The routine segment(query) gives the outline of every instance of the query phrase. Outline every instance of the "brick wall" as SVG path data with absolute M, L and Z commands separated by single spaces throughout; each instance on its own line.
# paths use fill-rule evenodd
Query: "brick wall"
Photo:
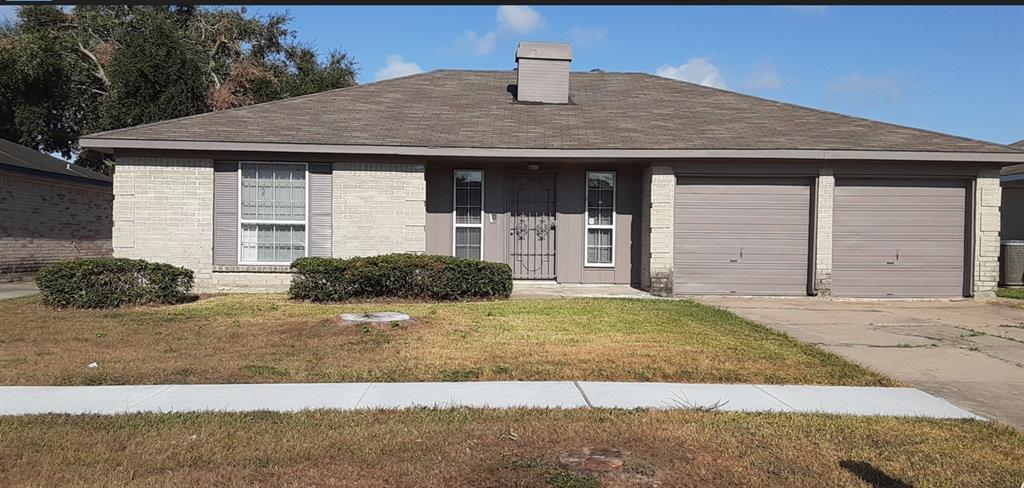
M 119 157 L 114 180 L 114 253 L 118 256 L 164 262 L 187 267 L 195 272 L 197 292 L 248 291 L 285 291 L 292 276 L 288 273 L 264 273 L 215 270 L 212 261 L 213 229 L 213 161 L 209 159 L 134 157 Z M 425 183 L 422 164 L 335 163 L 333 177 L 334 193 L 333 212 L 334 230 L 333 255 L 339 257 L 381 254 L 391 252 L 423 252 L 425 245 Z
M 191 269 L 195 273 L 196 291 L 215 291 L 212 269 L 212 243 L 213 161 L 208 159 L 160 158 L 150 157 L 119 157 L 114 176 L 114 217 L 113 244 L 115 256 L 169 263 Z
M 835 188 L 835 180 L 832 168 L 821 168 L 817 182 L 817 189 L 816 210 L 817 214 L 816 231 L 815 282 L 815 286 L 820 296 L 831 296 L 832 284 L 833 219 L 833 211 Z
M 674 200 L 676 185 L 676 180 L 674 169 L 668 166 L 652 166 L 650 170 L 650 212 L 649 219 L 649 277 L 651 293 L 660 296 L 670 296 L 672 292 L 672 280 L 674 239 L 673 235 L 674 217 Z
M 975 206 L 974 295 L 980 298 L 989 298 L 994 296 L 998 281 L 999 273 L 998 259 L 1000 250 L 1000 219 L 1001 189 L 998 169 L 986 169 L 980 171 L 976 180 L 974 200 Z
M 0 176 L 0 281 L 19 274 L 34 272 L 44 265 L 69 258 L 111 256 L 111 219 L 112 197 L 110 187 L 86 184 L 20 174 L 3 172 Z
M 426 189 L 423 163 L 350 163 L 335 163 L 333 183 L 334 257 L 345 257 L 375 255 L 396 252 L 425 253 Z

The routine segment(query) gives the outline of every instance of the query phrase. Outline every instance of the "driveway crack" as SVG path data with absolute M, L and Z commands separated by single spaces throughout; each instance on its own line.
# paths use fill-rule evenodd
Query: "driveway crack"
M 573 381 L 573 383 L 583 398 L 585 402 L 589 408 L 594 408 L 589 398 L 585 392 L 582 388 L 578 381 Z

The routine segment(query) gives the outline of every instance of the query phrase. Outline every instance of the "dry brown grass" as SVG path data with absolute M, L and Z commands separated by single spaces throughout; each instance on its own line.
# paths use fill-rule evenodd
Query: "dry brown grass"
M 943 421 L 794 414 L 747 414 L 683 411 L 517 410 L 461 410 L 334 412 L 101 416 L 91 417 L 55 416 L 0 418 L 0 485 L 5 486 L 253 486 L 464 487 L 734 486 L 877 486 L 1017 487 L 1024 477 L 1024 435 L 997 425 L 975 421 Z M 623 473 L 618 476 L 589 476 L 563 470 L 555 461 L 561 451 L 582 447 L 614 447 L 626 451 Z
M 282 295 L 221 295 L 177 306 L 144 307 L 107 311 L 55 310 L 42 305 L 37 297 L 0 301 L 0 384 L 34 385 L 387 381 L 530 380 L 591 380 L 889 385 L 892 381 L 837 357 L 715 308 L 688 301 L 605 299 L 546 300 L 440 304 L 351 304 L 323 305 L 289 301 Z M 335 317 L 342 312 L 383 310 L 398 310 L 415 317 L 415 324 L 364 328 L 339 324 Z M 99 368 L 85 367 L 95 361 Z

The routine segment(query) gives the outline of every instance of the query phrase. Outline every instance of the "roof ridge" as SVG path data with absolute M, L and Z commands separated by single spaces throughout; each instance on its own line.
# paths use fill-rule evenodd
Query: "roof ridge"
M 703 85 L 687 81 L 674 79 L 647 73 L 639 73 L 651 77 L 689 85 L 702 89 L 716 91 L 780 105 L 836 116 L 910 130 L 929 134 L 955 138 L 966 141 L 1004 148 L 1010 146 L 978 139 L 926 129 L 899 124 L 831 111 L 819 108 L 806 106 L 762 97 L 720 88 Z
M 193 119 L 211 115 L 240 111 L 256 107 L 261 107 L 304 99 L 327 94 L 372 86 L 393 81 L 409 79 L 445 71 L 444 69 L 435 69 L 433 70 L 392 78 L 344 87 L 274 100 L 261 103 L 221 110 L 217 110 L 138 125 L 103 131 L 81 136 L 87 138 L 100 137 L 123 130 L 158 126 L 167 123 Z

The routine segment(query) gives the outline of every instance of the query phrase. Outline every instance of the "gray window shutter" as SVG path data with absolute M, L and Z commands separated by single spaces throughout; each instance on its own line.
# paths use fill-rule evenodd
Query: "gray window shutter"
M 213 232 L 214 238 L 213 261 L 214 265 L 236 265 L 238 261 L 238 181 L 239 175 L 237 162 L 229 162 L 215 161 L 214 166 L 214 227 Z
M 308 167 L 309 171 L 308 185 L 309 197 L 309 214 L 308 218 L 309 226 L 309 256 L 320 257 L 332 257 L 332 209 L 333 205 L 332 196 L 332 183 L 333 163 L 310 163 Z

